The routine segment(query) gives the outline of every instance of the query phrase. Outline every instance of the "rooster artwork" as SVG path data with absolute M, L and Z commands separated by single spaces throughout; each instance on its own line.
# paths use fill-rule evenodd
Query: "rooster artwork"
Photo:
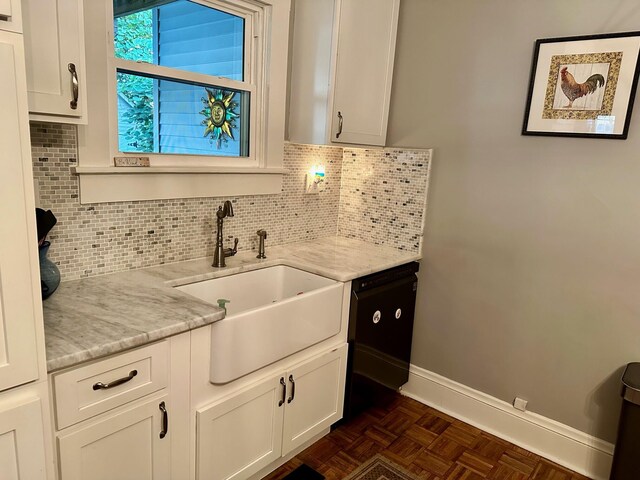
M 582 83 L 577 83 L 574 77 L 569 71 L 566 66 L 560 70 L 561 84 L 561 88 L 564 94 L 569 100 L 568 104 L 562 108 L 573 108 L 573 102 L 577 99 L 593 93 L 599 88 L 604 86 L 605 82 L 603 75 L 599 74 L 594 74 L 590 76 Z

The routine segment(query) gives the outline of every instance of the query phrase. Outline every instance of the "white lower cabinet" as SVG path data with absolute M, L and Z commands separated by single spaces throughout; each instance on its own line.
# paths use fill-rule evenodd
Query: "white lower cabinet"
M 327 429 L 342 417 L 346 366 L 347 344 L 291 367 L 199 410 L 197 414 L 197 479 L 202 480 L 241 480 L 249 477 Z
M 285 411 L 282 447 L 283 456 L 312 438 L 342 418 L 346 369 L 347 345 L 343 346 L 295 367 L 288 372 L 287 380 L 290 390 Z
M 5 480 L 38 480 L 46 478 L 43 420 L 41 398 L 27 398 L 14 402 L 6 399 L 0 401 L 0 479 Z
M 190 354 L 199 350 L 193 339 L 194 334 L 209 338 L 207 332 L 188 332 L 153 344 L 51 374 L 56 413 L 59 480 L 187 480 L 244 480 L 275 468 L 284 457 L 314 440 L 342 417 L 347 355 L 347 343 L 329 343 L 324 347 L 312 347 L 307 354 L 303 351 L 253 374 L 222 386 L 214 385 L 208 381 L 209 375 Z M 24 456 L 25 448 L 11 447 L 16 438 L 30 445 L 42 436 L 42 422 L 31 413 L 24 415 L 7 414 L 9 420 L 19 422 L 18 427 L 29 431 L 23 437 L 2 433 L 12 431 L 13 423 L 6 427 L 0 404 L 0 441 L 0 479 L 40 479 L 40 476 L 12 476 L 1 471 L 3 465 L 20 465 L 9 457 L 12 451 Z M 198 400 L 189 386 L 201 376 L 205 378 L 209 394 Z M 27 468 L 40 468 L 37 457 Z
M 273 377 L 238 393 L 230 399 L 225 399 L 197 412 L 197 478 L 210 480 L 246 478 L 281 457 L 282 422 L 286 400 L 282 400 L 285 394 L 285 371 L 279 376 Z
M 58 437 L 61 479 L 68 480 L 165 480 L 170 478 L 171 466 L 171 451 L 169 434 L 163 435 L 168 429 L 168 419 L 163 411 L 170 411 L 167 394 L 154 396 L 141 403 L 95 421 L 84 422 L 82 427 Z
M 59 480 L 163 480 L 188 478 L 189 439 L 188 424 L 188 384 L 184 386 L 184 379 L 188 378 L 190 333 L 185 333 L 165 340 L 52 374 L 50 379 L 54 394 L 57 431 L 58 464 Z

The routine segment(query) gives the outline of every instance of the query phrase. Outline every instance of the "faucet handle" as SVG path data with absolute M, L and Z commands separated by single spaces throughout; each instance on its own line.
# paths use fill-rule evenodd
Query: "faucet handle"
M 261 229 L 256 232 L 256 233 L 259 237 L 263 237 L 265 240 L 267 237 L 267 232 L 265 230 Z
M 239 239 L 236 236 L 234 240 L 234 245 L 233 249 L 227 249 L 228 251 L 228 255 L 225 256 L 233 256 L 237 254 L 237 251 Z
M 237 250 L 239 239 L 236 237 L 234 241 L 234 245 L 233 249 L 229 248 L 227 248 L 223 249 L 224 258 L 225 257 L 235 256 L 237 254 Z

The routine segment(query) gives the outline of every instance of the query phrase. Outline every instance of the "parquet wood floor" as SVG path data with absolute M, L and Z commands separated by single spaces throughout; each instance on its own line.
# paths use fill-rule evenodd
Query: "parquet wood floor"
M 379 453 L 412 472 L 421 480 L 589 480 L 585 477 L 570 471 L 554 463 L 409 398 L 398 396 L 386 407 L 370 409 L 349 422 L 342 425 L 267 476 L 264 480 L 280 480 L 304 462 L 325 476 L 329 480 L 341 480 L 362 463 Z

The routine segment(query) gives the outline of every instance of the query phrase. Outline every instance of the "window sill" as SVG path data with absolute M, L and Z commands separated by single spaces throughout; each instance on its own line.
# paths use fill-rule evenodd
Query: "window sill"
M 80 204 L 132 201 L 177 199 L 182 198 L 219 197 L 254 195 L 281 194 L 282 189 L 282 179 L 287 170 L 283 168 L 245 168 L 223 167 L 79 167 L 74 167 L 73 172 L 80 177 Z

